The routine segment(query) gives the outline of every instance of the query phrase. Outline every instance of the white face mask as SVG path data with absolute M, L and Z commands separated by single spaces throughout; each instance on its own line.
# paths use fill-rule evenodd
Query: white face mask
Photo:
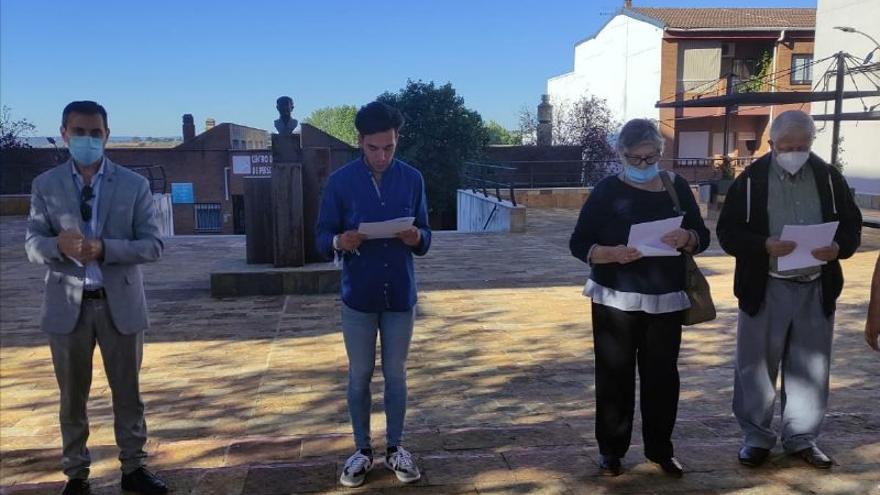
M 776 153 L 776 159 L 778 164 L 791 175 L 795 175 L 807 161 L 809 157 L 809 152 L 785 152 L 783 153 Z

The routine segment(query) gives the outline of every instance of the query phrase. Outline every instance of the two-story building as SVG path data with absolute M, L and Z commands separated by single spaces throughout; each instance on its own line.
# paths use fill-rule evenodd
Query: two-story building
M 723 8 L 639 8 L 628 1 L 594 36 L 575 44 L 574 71 L 548 79 L 548 92 L 554 105 L 564 105 L 590 94 L 606 99 L 616 118 L 622 121 L 638 117 L 657 119 L 667 142 L 665 159 L 702 159 L 722 155 L 725 147 L 725 125 L 724 108 L 655 108 L 656 103 L 688 99 L 703 95 L 725 95 L 731 82 L 735 91 L 810 91 L 813 83 L 813 44 L 815 29 L 815 9 Z M 769 127 L 774 116 L 787 107 L 754 105 L 735 108 L 728 123 L 727 149 L 729 156 L 745 157 L 766 152 Z M 809 105 L 792 106 L 809 111 Z

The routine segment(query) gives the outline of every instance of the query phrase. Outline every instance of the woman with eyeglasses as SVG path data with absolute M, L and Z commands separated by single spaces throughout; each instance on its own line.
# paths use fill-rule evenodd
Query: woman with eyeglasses
M 665 140 L 653 122 L 645 119 L 634 119 L 624 124 L 617 141 L 617 149 L 623 168 L 619 174 L 609 176 L 598 183 L 583 206 L 570 241 L 570 252 L 592 268 L 583 294 L 591 299 L 594 342 L 596 407 L 595 424 L 602 474 L 615 476 L 622 473 L 621 461 L 630 446 L 634 410 L 635 372 L 639 372 L 644 455 L 671 476 L 682 477 L 683 468 L 674 456 L 671 439 L 676 417 L 679 393 L 678 357 L 681 339 L 682 311 L 691 307 L 685 289 L 685 261 L 683 256 L 644 256 L 639 250 L 626 246 L 632 225 L 679 216 L 660 174 L 667 174 L 677 193 L 684 215 L 681 226 L 663 235 L 660 241 L 675 249 L 693 254 L 701 252 L 709 246 L 710 238 L 687 180 L 659 168 Z

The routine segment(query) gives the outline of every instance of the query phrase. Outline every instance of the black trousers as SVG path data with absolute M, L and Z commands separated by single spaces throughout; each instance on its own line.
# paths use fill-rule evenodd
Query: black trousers
M 673 456 L 672 434 L 676 418 L 680 386 L 677 363 L 681 339 L 681 312 L 650 314 L 642 312 L 629 312 L 594 303 L 592 309 L 594 341 L 596 406 L 596 436 L 601 454 L 622 458 L 630 446 L 635 402 L 635 372 L 638 365 L 640 384 L 640 400 L 642 419 L 642 433 L 646 458 L 653 460 L 662 460 Z

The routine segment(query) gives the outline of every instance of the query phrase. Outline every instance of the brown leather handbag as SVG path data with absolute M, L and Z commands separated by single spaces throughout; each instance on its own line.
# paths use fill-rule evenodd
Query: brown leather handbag
M 708 282 L 696 263 L 693 256 L 687 253 L 681 253 L 685 258 L 685 291 L 691 303 L 691 307 L 683 312 L 682 324 L 688 326 L 714 320 L 717 315 Z M 669 194 L 675 207 L 676 214 L 684 215 L 677 193 L 668 173 L 664 171 L 660 174 L 664 187 Z

